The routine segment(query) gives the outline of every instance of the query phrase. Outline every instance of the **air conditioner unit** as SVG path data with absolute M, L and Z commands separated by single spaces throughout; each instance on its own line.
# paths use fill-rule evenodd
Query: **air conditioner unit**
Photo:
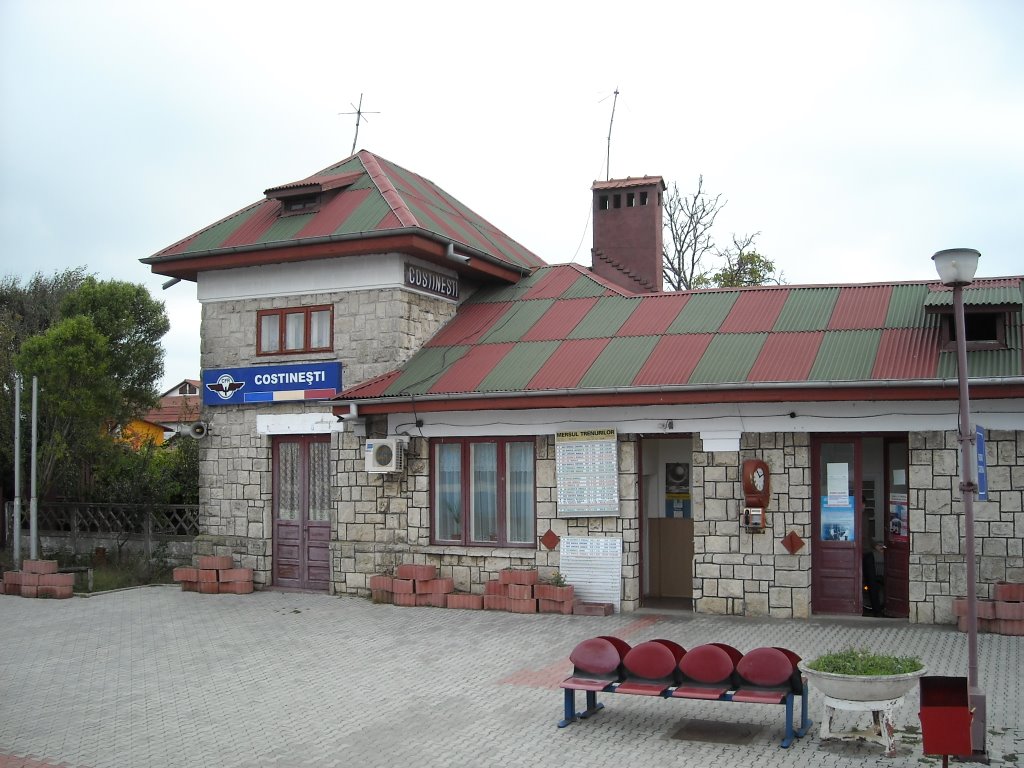
M 395 438 L 368 438 L 365 445 L 365 471 L 369 473 L 396 473 L 404 470 L 404 442 Z

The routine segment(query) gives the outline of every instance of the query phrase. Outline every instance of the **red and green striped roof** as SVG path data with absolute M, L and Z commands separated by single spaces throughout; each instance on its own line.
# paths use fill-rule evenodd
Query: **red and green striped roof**
M 933 282 L 832 286 L 780 286 L 639 295 L 626 294 L 574 264 L 543 267 L 516 285 L 482 290 L 461 306 L 456 316 L 400 370 L 348 390 L 342 400 L 439 399 L 454 395 L 517 396 L 550 393 L 580 395 L 597 391 L 625 393 L 682 388 L 857 385 L 936 382 L 956 377 L 955 353 L 941 349 L 940 308 L 948 304 L 950 291 Z M 973 377 L 997 378 L 1022 376 L 1022 277 L 978 281 L 964 291 L 967 306 L 998 307 L 1010 312 L 1005 349 L 970 351 L 969 368 Z
M 521 272 L 543 265 L 542 260 L 429 180 L 364 150 L 305 179 L 266 190 L 266 197 L 157 253 L 144 262 L 155 265 L 230 251 L 236 253 L 317 242 L 386 235 L 395 230 L 420 230 L 471 252 L 482 254 Z M 305 192 L 322 194 L 324 203 L 314 212 L 282 216 L 283 200 L 289 193 L 300 194 Z

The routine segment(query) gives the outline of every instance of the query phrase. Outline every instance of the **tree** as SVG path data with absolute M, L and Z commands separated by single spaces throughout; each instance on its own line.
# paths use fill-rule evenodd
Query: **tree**
M 2 347 L 5 381 L 1 384 L 12 413 L 11 376 L 18 369 L 29 389 L 32 375 L 38 376 L 40 385 L 38 466 L 41 493 L 57 488 L 66 493 L 81 493 L 82 468 L 99 455 L 97 439 L 145 410 L 156 400 L 155 381 L 162 375 L 163 351 L 158 342 L 170 327 L 162 303 L 151 298 L 143 286 L 119 281 L 100 281 L 79 270 L 69 270 L 49 280 L 37 275 L 24 289 L 11 277 L 0 283 L 4 303 L 0 308 L 0 343 Z M 23 409 L 27 411 L 29 397 L 23 398 Z M 6 454 L 13 459 L 13 451 L 8 448 Z
M 0 277 L 0 415 L 0 465 L 2 473 L 0 485 L 4 491 L 13 490 L 13 417 L 14 409 L 13 378 L 15 371 L 14 358 L 26 339 L 45 331 L 60 319 L 60 308 L 66 296 L 81 285 L 86 276 L 85 267 L 73 267 L 48 277 L 36 272 L 24 285 L 18 277 L 8 276 Z
M 716 244 L 712 232 L 716 218 L 726 203 L 719 194 L 712 196 L 703 189 L 703 176 L 699 176 L 696 193 L 689 196 L 681 194 L 678 185 L 674 182 L 664 201 L 664 227 L 667 235 L 663 249 L 663 277 L 667 290 L 692 290 L 711 287 L 737 287 L 782 282 L 782 272 L 776 274 L 775 262 L 753 250 L 754 242 L 759 233 L 732 238 L 732 246 L 720 249 Z M 710 263 L 713 259 L 721 264 L 717 269 Z

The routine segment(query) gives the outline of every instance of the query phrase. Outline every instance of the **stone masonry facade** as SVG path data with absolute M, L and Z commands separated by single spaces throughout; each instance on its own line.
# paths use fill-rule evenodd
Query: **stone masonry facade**
M 391 370 L 403 363 L 455 313 L 454 303 L 397 288 L 336 294 L 313 294 L 291 297 L 213 302 L 203 305 L 201 364 L 204 369 L 331 360 L 341 360 L 345 386 L 351 386 Z M 233 554 L 241 567 L 252 567 L 257 585 L 271 584 L 273 491 L 271 437 L 257 433 L 256 418 L 261 406 L 204 406 L 202 416 L 210 428 L 203 442 L 200 460 L 200 497 L 202 534 L 196 539 L 195 554 Z M 257 311 L 264 309 L 331 304 L 334 308 L 334 352 L 319 354 L 256 356 Z M 269 412 L 279 415 L 328 410 L 328 403 L 276 403 Z M 342 477 L 334 472 L 331 491 L 332 501 L 340 505 L 343 496 Z M 342 440 L 338 433 L 331 433 L 332 466 L 337 466 Z

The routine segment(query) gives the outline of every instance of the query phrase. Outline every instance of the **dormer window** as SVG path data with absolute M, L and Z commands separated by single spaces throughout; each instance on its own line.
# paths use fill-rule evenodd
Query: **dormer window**
M 282 200 L 282 215 L 292 215 L 312 212 L 319 208 L 320 198 L 320 194 L 312 194 L 286 198 Z
M 1007 328 L 1011 315 L 1021 311 L 1019 288 L 1008 289 L 998 284 L 989 283 L 969 288 L 964 291 L 964 313 L 966 344 L 968 350 L 1007 349 Z M 947 290 L 931 290 L 925 301 L 925 312 L 938 316 L 940 323 L 940 344 L 942 349 L 952 351 L 956 349 L 956 332 L 952 301 L 952 292 Z

